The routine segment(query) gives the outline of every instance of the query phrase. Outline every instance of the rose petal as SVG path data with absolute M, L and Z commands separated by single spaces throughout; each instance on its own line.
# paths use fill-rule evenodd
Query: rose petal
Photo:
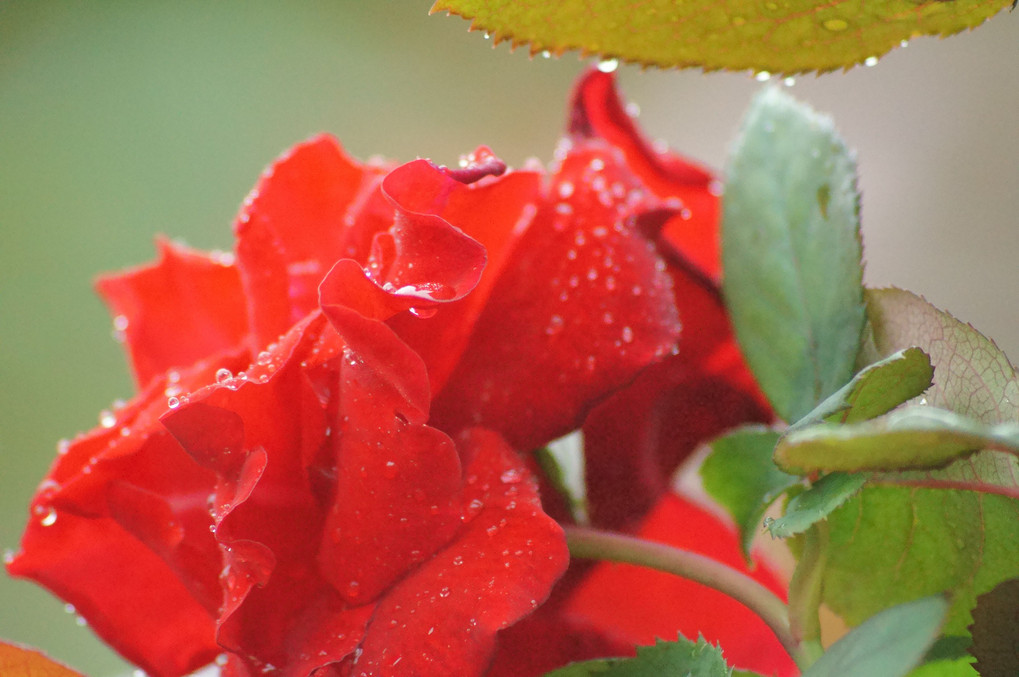
M 123 333 L 130 355 L 136 382 L 142 388 L 155 376 L 175 367 L 182 368 L 215 354 L 242 344 L 247 327 L 244 298 L 237 270 L 227 258 L 207 255 L 161 239 L 157 241 L 159 260 L 154 264 L 98 279 L 97 288 L 115 316 L 115 331 Z
M 538 446 L 577 427 L 590 407 L 600 398 L 632 379 L 638 371 L 671 352 L 679 329 L 669 276 L 654 248 L 636 228 L 635 215 L 657 207 L 614 154 L 596 145 L 570 152 L 550 187 L 550 197 L 539 209 L 505 265 L 460 362 L 433 405 L 433 423 L 451 432 L 478 423 L 498 429 L 517 449 Z
M 667 239 L 673 243 L 679 253 L 716 283 L 721 273 L 719 242 L 717 235 L 718 212 L 718 193 L 709 171 L 678 156 L 654 150 L 641 135 L 630 116 L 626 112 L 615 87 L 614 75 L 591 68 L 579 81 L 574 91 L 569 123 L 569 130 L 575 142 L 591 139 L 603 139 L 622 151 L 628 165 L 652 192 L 663 198 L 671 198 L 667 205 L 678 213 L 666 226 Z
M 511 172 L 498 178 L 466 185 L 449 177 L 449 170 L 442 170 L 423 159 L 395 168 L 384 180 L 383 189 L 387 197 L 400 212 L 411 214 L 431 214 L 441 218 L 483 246 L 487 257 L 484 273 L 471 293 L 457 302 L 436 306 L 436 314 L 424 323 L 406 315 L 394 317 L 388 322 L 412 348 L 421 355 L 427 364 L 433 392 L 441 390 L 465 347 L 476 322 L 505 266 L 514 247 L 534 215 L 541 188 L 541 176 L 534 172 Z
M 392 211 L 382 215 L 382 224 L 369 217 L 376 213 L 363 207 L 376 193 L 385 168 L 357 164 L 348 157 L 334 138 L 323 135 L 298 145 L 272 165 L 246 200 L 235 225 L 238 261 L 250 310 L 254 345 L 265 345 L 275 340 L 318 305 L 318 284 L 336 261 L 342 258 L 367 259 L 366 245 L 379 227 L 388 227 L 392 219 Z M 362 212 L 364 216 L 355 229 L 353 220 Z
M 739 353 L 718 291 L 701 277 L 689 275 L 686 269 L 673 264 L 671 268 L 678 306 L 684 325 L 676 354 L 642 372 L 635 381 L 595 408 L 583 424 L 588 506 L 592 523 L 604 528 L 627 528 L 638 522 L 667 490 L 678 466 L 699 446 L 738 424 L 772 421 L 771 411 Z
M 611 628 L 633 644 L 653 644 L 657 638 L 672 638 L 679 632 L 690 639 L 702 634 L 707 641 L 720 645 L 728 662 L 740 668 L 784 676 L 798 674 L 794 664 L 770 629 L 759 618 L 733 599 L 704 586 L 670 574 L 631 565 L 599 564 L 575 592 L 567 611 L 600 627 Z M 735 531 L 702 508 L 675 494 L 669 494 L 662 499 L 638 532 L 641 537 L 703 554 L 747 574 L 779 595 L 784 597 L 784 587 L 774 573 L 759 561 L 753 571 L 747 571 Z
M 402 676 L 478 675 L 488 664 L 497 630 L 505 628 L 538 606 L 567 565 L 568 557 L 561 528 L 541 511 L 535 485 L 518 458 L 496 434 L 476 429 L 462 440 L 462 455 L 471 459 L 465 467 L 466 487 L 464 497 L 468 520 L 453 541 L 386 594 L 368 627 L 355 668 L 357 673 Z

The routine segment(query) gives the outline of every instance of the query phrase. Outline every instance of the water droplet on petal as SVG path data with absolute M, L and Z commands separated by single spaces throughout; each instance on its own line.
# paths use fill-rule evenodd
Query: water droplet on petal
M 99 415 L 99 419 L 100 425 L 104 428 L 112 428 L 117 422 L 116 416 L 110 410 L 102 410 Z
M 233 379 L 233 375 L 230 369 L 225 368 L 221 368 L 215 373 L 215 378 L 217 383 L 222 384 L 229 380 Z
M 56 523 L 57 519 L 57 514 L 55 510 L 51 506 L 41 518 L 40 523 L 42 526 L 47 527 L 51 526 Z
M 879 60 L 877 56 L 870 56 L 865 59 L 864 64 L 867 67 L 872 67 L 877 64 Z
M 598 70 L 604 73 L 611 73 L 617 70 L 619 63 L 617 59 L 607 59 L 599 62 L 598 67 L 597 65 Z
M 180 404 L 180 400 L 176 397 L 168 397 L 167 404 L 168 408 L 172 409 L 176 409 Z
M 515 484 L 521 482 L 523 479 L 523 474 L 518 468 L 512 468 L 503 472 L 500 476 L 500 481 L 505 484 Z
M 766 71 L 760 71 L 755 75 L 755 79 L 759 82 L 765 82 L 770 80 L 771 76 L 770 72 Z

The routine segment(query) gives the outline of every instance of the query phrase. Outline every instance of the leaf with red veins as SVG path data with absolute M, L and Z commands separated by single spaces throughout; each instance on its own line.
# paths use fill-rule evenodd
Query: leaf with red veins
M 497 434 L 475 429 L 461 439 L 461 454 L 465 457 L 464 524 L 450 543 L 385 594 L 368 626 L 357 661 L 350 667 L 353 675 L 381 674 L 399 676 L 481 675 L 489 662 L 497 631 L 510 625 L 539 606 L 569 563 L 562 529 L 542 512 L 535 485 L 519 458 Z
M 237 269 L 227 256 L 214 256 L 188 249 L 160 238 L 157 242 L 159 257 L 157 263 L 99 278 L 97 289 L 112 311 L 115 330 L 125 337 L 136 382 L 140 388 L 147 386 L 152 379 L 172 368 L 182 368 L 243 343 L 247 327 L 246 305 Z
M 672 352 L 680 330 L 671 283 L 663 261 L 637 228 L 636 216 L 659 207 L 661 203 L 647 195 L 613 150 L 592 142 L 569 153 L 517 245 L 513 249 L 495 285 L 458 366 L 433 403 L 432 424 L 450 432 L 481 424 L 498 429 L 516 448 L 534 448 L 578 426 L 595 401 L 631 380 L 641 369 Z
M 379 215 L 378 187 L 386 168 L 360 164 L 348 157 L 334 138 L 323 135 L 296 146 L 267 169 L 241 210 L 235 225 L 238 263 L 250 307 L 251 327 L 255 344 L 264 346 L 286 332 L 292 325 L 317 307 L 319 283 L 337 260 L 350 257 L 360 260 L 367 256 L 366 245 L 379 227 L 386 228 L 392 223 L 392 208 L 384 208 Z
M 744 362 L 736 344 L 718 290 L 699 276 L 690 276 L 684 267 L 670 265 L 682 325 L 678 353 L 643 371 L 632 384 L 619 391 L 593 409 L 583 425 L 588 508 L 592 523 L 603 528 L 625 528 L 640 519 L 667 490 L 677 467 L 703 443 L 740 424 L 772 421 L 771 411 Z
M 650 190 L 663 199 L 672 199 L 666 204 L 676 212 L 664 227 L 664 239 L 699 272 L 717 284 L 721 271 L 718 229 L 719 203 L 713 175 L 709 171 L 674 154 L 654 150 L 642 136 L 624 106 L 615 87 L 615 76 L 592 68 L 581 79 L 574 90 L 568 130 L 575 144 L 592 139 L 603 139 L 623 152 L 627 163 Z
M 709 642 L 720 645 L 728 663 L 739 668 L 785 677 L 798 674 L 794 663 L 762 620 L 733 599 L 704 586 L 673 575 L 642 567 L 606 563 L 598 565 L 575 591 L 565 613 L 587 620 L 595 626 L 614 630 L 620 638 L 634 644 L 652 645 L 659 637 L 676 635 L 677 631 L 688 637 L 702 635 Z M 647 518 L 639 531 L 639 537 L 706 555 L 750 576 L 780 596 L 784 596 L 784 587 L 774 572 L 760 561 L 752 572 L 747 570 L 735 530 L 715 516 L 676 494 L 667 494 Z
M 383 181 L 383 191 L 397 209 L 408 214 L 429 214 L 438 216 L 482 245 L 487 253 L 487 263 L 480 280 L 472 292 L 456 303 L 435 306 L 436 314 L 426 324 L 406 315 L 394 316 L 388 323 L 427 363 L 433 392 L 440 391 L 464 350 L 472 330 L 515 247 L 533 217 L 541 196 L 541 176 L 538 172 L 516 171 L 467 185 L 450 177 L 450 171 L 439 168 L 424 160 L 417 160 L 394 169 Z

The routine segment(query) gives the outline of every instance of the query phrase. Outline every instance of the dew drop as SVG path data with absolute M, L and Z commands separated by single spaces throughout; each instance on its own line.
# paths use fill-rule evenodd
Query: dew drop
M 550 319 L 548 324 L 545 329 L 545 334 L 550 336 L 558 334 L 562 330 L 564 323 L 563 318 L 558 315 L 553 315 Z
M 388 479 L 395 479 L 398 474 L 398 470 L 394 461 L 387 461 L 383 471 L 383 475 Z
M 500 475 L 500 481 L 504 484 L 515 484 L 521 482 L 523 479 L 523 475 L 519 469 L 512 468 L 507 470 Z
M 796 83 L 796 78 L 791 76 L 789 77 L 784 78 L 783 82 L 784 86 L 789 87 L 793 87 Z
M 111 411 L 107 410 L 102 410 L 99 415 L 99 419 L 100 425 L 104 428 L 111 428 L 117 423 L 116 417 Z
M 176 397 L 173 396 L 168 398 L 167 403 L 168 408 L 172 409 L 176 409 L 180 404 L 180 400 Z
M 631 343 L 634 338 L 633 330 L 629 326 L 625 326 L 622 330 L 622 339 L 624 343 Z
M 270 364 L 272 361 L 272 354 L 268 351 L 261 351 L 256 358 L 256 364 L 263 366 Z
M 607 73 L 611 73 L 617 70 L 619 64 L 617 59 L 609 59 L 600 61 L 597 67 L 600 72 Z
M 45 527 L 49 527 L 56 523 L 57 519 L 57 514 L 55 510 L 51 506 L 40 520 L 40 524 Z
M 865 59 L 864 64 L 867 67 L 872 67 L 877 64 L 879 60 L 877 56 L 870 56 Z
M 463 557 L 459 555 L 458 555 L 453 558 L 452 562 L 454 566 L 459 566 L 463 564 Z
M 544 50 L 541 54 L 543 58 L 548 59 L 552 56 L 550 51 L 548 50 Z
M 224 368 L 220 368 L 215 374 L 215 378 L 217 383 L 222 384 L 234 377 L 230 369 Z
M 566 199 L 570 197 L 574 192 L 574 184 L 568 181 L 564 181 L 559 184 L 558 189 L 558 193 L 561 198 Z
M 448 598 L 450 595 L 450 590 L 448 587 L 444 587 L 439 591 L 439 596 L 443 598 Z
M 755 75 L 755 79 L 759 82 L 767 82 L 771 77 L 771 73 L 767 71 L 760 71 Z

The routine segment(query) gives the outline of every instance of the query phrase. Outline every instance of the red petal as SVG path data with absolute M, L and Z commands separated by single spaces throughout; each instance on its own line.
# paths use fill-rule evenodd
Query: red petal
M 690 275 L 682 268 L 672 267 L 678 307 L 683 324 L 678 353 L 642 372 L 633 383 L 593 409 L 583 426 L 589 508 L 592 522 L 603 528 L 627 528 L 642 517 L 668 489 L 676 468 L 699 446 L 727 430 L 743 423 L 771 421 L 772 414 L 738 351 L 719 293 L 708 283 Z
M 458 300 L 472 290 L 478 282 L 485 264 L 485 248 L 440 218 L 430 215 L 398 213 L 391 229 L 375 233 L 371 256 L 365 268 L 350 259 L 339 260 L 319 287 L 321 306 L 345 306 L 371 319 L 384 320 L 404 310 L 415 309 L 422 316 L 437 305 Z
M 214 488 L 214 475 L 193 461 L 159 423 L 157 417 L 167 410 L 168 391 L 186 399 L 186 392 L 210 381 L 219 365 L 237 366 L 237 357 L 219 356 L 181 372 L 171 371 L 171 379 L 154 380 L 146 392 L 110 416 L 105 425 L 70 444 L 59 457 L 33 501 L 33 519 L 26 530 L 21 551 L 9 566 L 12 574 L 35 579 L 75 606 L 105 640 L 135 663 L 156 674 L 180 674 L 200 667 L 219 651 L 214 640 L 214 618 L 221 599 L 217 580 L 223 561 L 211 533 L 208 500 Z
M 721 270 L 717 232 L 718 214 L 718 195 L 711 173 L 703 168 L 673 154 L 655 151 L 640 134 L 621 102 L 615 87 L 614 76 L 592 68 L 579 81 L 574 92 L 569 127 L 571 135 L 578 140 L 601 138 L 623 151 L 628 165 L 654 193 L 663 198 L 674 198 L 667 206 L 673 207 L 678 214 L 666 227 L 667 238 L 688 261 L 717 283 Z
M 462 482 L 460 460 L 453 443 L 445 434 L 422 424 L 427 412 L 427 399 L 423 410 L 409 410 L 401 393 L 413 389 L 399 383 L 409 374 L 418 374 L 418 380 L 427 386 L 423 364 L 384 324 L 364 320 L 360 330 L 370 330 L 374 341 L 360 341 L 373 349 L 370 353 L 351 353 L 342 366 L 335 465 L 337 474 L 335 498 L 327 515 L 319 557 L 322 574 L 352 605 L 376 598 L 397 579 L 445 544 L 460 526 L 459 495 Z M 408 364 L 403 374 L 392 364 Z
M 373 210 L 364 210 L 364 203 L 370 203 L 384 172 L 384 168 L 360 165 L 347 157 L 336 140 L 328 136 L 321 136 L 297 146 L 270 167 L 248 198 L 236 222 L 238 263 L 249 302 L 255 345 L 264 345 L 275 340 L 295 323 L 317 307 L 319 282 L 338 259 L 351 257 L 366 261 L 365 237 L 368 242 L 380 224 L 372 218 Z M 390 209 L 382 218 L 386 228 L 391 222 L 393 213 Z M 354 218 L 362 211 L 365 215 L 356 228 Z
M 444 429 L 455 430 L 479 423 L 496 428 L 517 448 L 535 447 L 578 426 L 592 404 L 671 351 L 679 329 L 670 280 L 654 248 L 636 228 L 636 216 L 659 205 L 643 196 L 641 187 L 610 151 L 593 145 L 570 152 L 550 188 L 551 197 L 539 209 L 507 261 L 456 370 L 433 404 L 433 422 Z
M 561 528 L 541 512 L 535 485 L 518 458 L 496 434 L 478 430 L 465 437 L 461 453 L 471 459 L 465 469 L 467 487 L 463 496 L 468 521 L 451 543 L 386 594 L 365 634 L 360 657 L 355 664 L 358 673 L 422 677 L 446 675 L 478 676 L 488 664 L 497 631 L 513 623 L 540 604 L 569 561 Z
M 423 159 L 397 167 L 386 178 L 383 185 L 386 195 L 401 212 L 408 214 L 431 214 L 439 217 L 484 246 L 487 258 L 483 275 L 472 292 L 458 302 L 438 306 L 436 315 L 427 322 L 419 322 L 414 317 L 396 316 L 389 323 L 411 347 L 422 356 L 428 366 L 433 393 L 440 390 L 459 359 L 474 326 L 508 260 L 513 248 L 533 217 L 540 194 L 541 175 L 531 172 L 512 172 L 498 178 L 467 185 L 450 178 L 449 174 Z
M 797 674 L 794 664 L 773 634 L 759 618 L 733 599 L 706 587 L 669 574 L 630 565 L 600 564 L 575 592 L 567 611 L 604 628 L 610 628 L 633 644 L 653 644 L 657 638 L 672 638 L 679 632 L 689 638 L 696 638 L 700 632 L 709 642 L 719 643 L 728 662 L 740 668 L 784 676 Z M 703 509 L 674 494 L 665 496 L 638 532 L 644 538 L 701 553 L 746 573 L 782 597 L 785 588 L 773 572 L 760 562 L 753 571 L 747 571 L 735 531 Z
M 158 240 L 160 260 L 155 264 L 99 279 L 96 286 L 115 316 L 115 329 L 126 338 L 137 385 L 144 387 L 154 376 L 174 367 L 184 367 L 217 353 L 241 345 L 247 328 L 245 302 L 237 269 L 225 259 L 193 251 L 164 240 Z

